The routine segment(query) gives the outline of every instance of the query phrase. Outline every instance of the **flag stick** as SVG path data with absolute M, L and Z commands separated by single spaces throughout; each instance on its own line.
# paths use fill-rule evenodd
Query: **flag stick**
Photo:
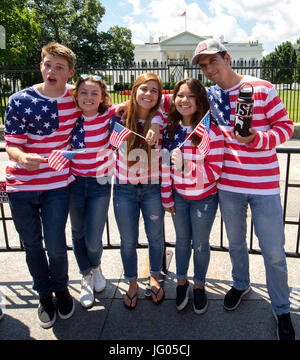
M 146 140 L 146 138 L 139 134 L 129 129 L 131 132 L 137 136 L 141 137 L 142 139 Z M 118 122 L 119 125 L 126 129 L 128 129 L 126 127 L 119 123 Z
M 180 149 L 185 143 L 186 143 L 196 130 L 199 125 L 207 115 L 210 111 L 208 110 L 207 112 L 199 122 L 192 132 L 190 134 L 179 146 Z

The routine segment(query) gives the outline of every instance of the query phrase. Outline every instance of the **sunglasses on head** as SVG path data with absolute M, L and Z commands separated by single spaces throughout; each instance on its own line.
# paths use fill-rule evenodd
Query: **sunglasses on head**
M 102 79 L 102 76 L 100 75 L 84 74 L 80 74 L 79 76 L 84 80 L 85 80 L 91 77 L 93 80 L 98 81 Z

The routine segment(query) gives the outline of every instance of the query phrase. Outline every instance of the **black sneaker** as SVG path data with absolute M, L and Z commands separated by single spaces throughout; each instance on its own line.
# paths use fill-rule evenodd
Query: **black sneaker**
M 208 302 L 206 292 L 205 294 L 205 289 L 196 288 L 193 289 L 194 299 L 194 310 L 196 314 L 200 315 L 206 312 L 208 306 Z
M 59 314 L 60 318 L 65 320 L 71 317 L 73 314 L 75 310 L 75 303 L 73 298 L 70 294 L 67 288 L 65 291 L 57 291 L 55 292 L 57 300 L 58 316 Z
M 281 315 L 277 315 L 273 310 L 273 314 L 276 320 L 277 324 L 277 334 L 278 340 L 295 340 L 295 332 L 292 323 L 290 315 L 290 313 L 285 313 Z
M 188 303 L 189 298 L 190 284 L 188 280 L 185 281 L 187 282 L 183 285 L 177 285 L 176 292 L 176 307 L 178 311 L 180 311 L 184 309 Z
M 52 299 L 52 295 L 50 296 L 40 296 L 40 301 L 38 309 L 38 317 L 39 323 L 41 327 L 46 329 L 52 327 L 54 324 L 56 320 L 56 313 L 54 305 Z
M 244 290 L 240 291 L 231 286 L 231 288 L 227 293 L 224 298 L 224 308 L 229 311 L 235 310 L 239 305 L 242 298 L 244 296 L 251 290 L 251 287 L 249 286 Z

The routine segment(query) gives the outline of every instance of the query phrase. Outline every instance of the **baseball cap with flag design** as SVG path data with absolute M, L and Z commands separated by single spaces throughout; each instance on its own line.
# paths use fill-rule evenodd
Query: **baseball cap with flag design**
M 192 65 L 196 65 L 198 62 L 199 57 L 204 54 L 215 54 L 219 52 L 224 52 L 224 51 L 228 52 L 224 45 L 219 42 L 218 40 L 214 39 L 206 39 L 206 40 L 199 42 L 199 43 L 196 48 L 194 54 L 192 61 Z

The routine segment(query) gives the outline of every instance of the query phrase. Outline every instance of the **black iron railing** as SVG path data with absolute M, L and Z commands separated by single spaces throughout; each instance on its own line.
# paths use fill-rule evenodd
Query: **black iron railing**
M 299 248 L 300 244 L 300 210 L 299 213 L 298 221 L 292 221 L 287 219 L 287 208 L 289 189 L 294 188 L 300 188 L 300 183 L 292 183 L 290 180 L 290 170 L 293 165 L 299 164 L 299 157 L 292 159 L 292 154 L 299 155 L 300 153 L 300 148 L 281 148 L 277 148 L 277 153 L 286 154 L 286 168 L 284 185 L 283 208 L 283 218 L 285 226 L 290 225 L 297 226 L 297 235 L 295 239 L 288 238 L 289 243 L 295 241 L 295 251 L 286 251 L 287 258 L 288 257 L 300 258 Z M 22 241 L 18 246 L 10 244 L 8 231 L 7 228 L 7 223 L 12 222 L 12 218 L 5 213 L 4 204 L 0 204 L 1 208 L 1 215 L 0 220 L 2 223 L 2 231 L 4 238 L 4 245 L 1 240 L 2 235 L 0 229 L 0 252 L 19 251 L 23 251 Z M 215 221 L 214 226 L 220 227 L 220 237 L 218 245 L 211 245 L 211 250 L 216 251 L 228 251 L 228 247 L 224 245 L 224 226 L 221 216 L 219 224 Z M 109 219 L 106 220 L 106 238 L 103 245 L 104 249 L 120 249 L 120 243 L 114 244 L 111 243 Z M 253 224 L 251 221 L 250 232 L 247 241 L 249 242 L 248 251 L 252 254 L 261 254 L 261 250 L 254 247 L 254 237 Z M 166 241 L 165 242 L 165 262 L 167 257 L 167 248 L 175 246 L 175 242 Z M 148 243 L 140 243 L 136 246 L 139 248 L 148 248 Z M 0 152 L 6 151 L 0 147 Z M 16 233 L 14 229 L 14 237 Z M 71 249 L 70 245 L 67 249 Z

